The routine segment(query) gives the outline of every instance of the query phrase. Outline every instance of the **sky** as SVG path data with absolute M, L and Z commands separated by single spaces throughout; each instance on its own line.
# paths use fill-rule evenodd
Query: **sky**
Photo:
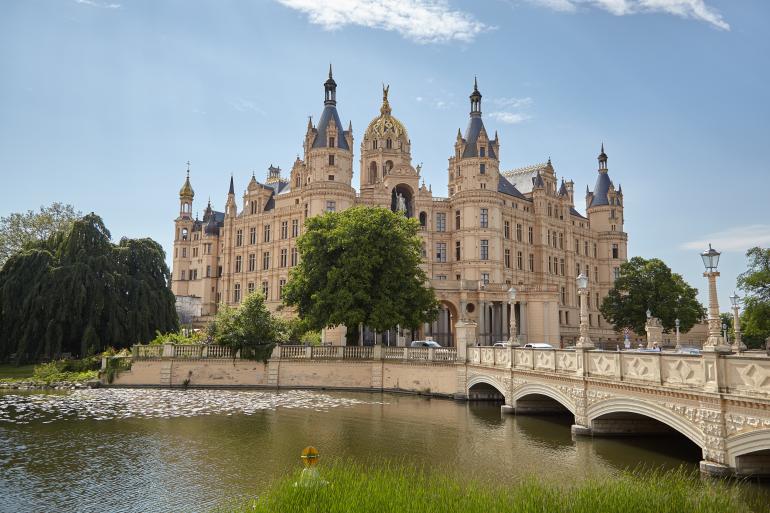
M 699 253 L 711 242 L 721 254 L 719 290 L 721 311 L 727 310 L 737 275 L 746 269 L 745 250 L 755 245 L 770 246 L 767 144 L 770 140 L 770 2 L 759 0 L 3 0 L 0 4 L 0 216 L 60 201 L 102 216 L 114 237 L 153 237 L 170 252 L 180 189 L 190 160 L 190 176 L 196 195 L 193 211 L 203 211 L 208 197 L 222 211 L 231 173 L 240 192 L 253 174 L 263 181 L 271 163 L 289 171 L 302 146 L 308 116 L 320 116 L 328 64 L 333 63 L 340 118 L 352 121 L 356 163 L 363 129 L 379 112 L 382 83 L 389 84 L 392 113 L 406 125 L 412 142 L 412 158 L 436 196 L 447 196 L 447 164 L 458 128 L 466 129 L 474 75 L 478 80 L 487 131 L 499 131 L 502 170 L 551 160 L 559 177 L 575 180 L 578 210 L 584 211 L 583 190 L 594 185 L 600 144 L 605 143 L 612 180 L 623 187 L 630 256 L 659 257 L 706 296 L 707 286 Z

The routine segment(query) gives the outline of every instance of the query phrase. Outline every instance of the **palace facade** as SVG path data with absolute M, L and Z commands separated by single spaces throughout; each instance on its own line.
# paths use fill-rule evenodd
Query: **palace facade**
M 297 158 L 285 177 L 279 167 L 270 166 L 264 183 L 252 176 L 243 194 L 238 196 L 231 176 L 224 212 L 215 211 L 209 202 L 201 220 L 192 216 L 194 193 L 188 175 L 179 194 L 180 212 L 176 220 L 171 287 L 182 314 L 200 323 L 214 314 L 219 303 L 237 305 L 250 291 L 261 290 L 273 312 L 281 303 L 281 291 L 299 258 L 297 240 L 308 217 L 361 205 L 380 206 L 402 211 L 419 220 L 423 242 L 423 267 L 442 306 L 437 320 L 412 331 L 395 329 L 383 334 L 364 331 L 361 342 L 392 344 L 430 337 L 444 345 L 454 345 L 454 325 L 460 318 L 476 321 L 478 342 L 487 344 L 508 339 L 510 315 L 515 315 L 520 342 L 548 342 L 559 348 L 578 339 L 579 311 L 576 277 L 582 273 L 589 277 L 588 309 L 591 339 L 601 344 L 621 339 L 597 310 L 627 256 L 622 187 L 615 187 L 609 176 L 608 159 L 602 144 L 593 192 L 586 187 L 585 215 L 576 210 L 574 181 L 558 179 L 550 159 L 544 163 L 507 171 L 500 168 L 500 145 L 496 131 L 492 138 L 484 126 L 481 109 L 482 96 L 475 83 L 470 99 L 470 117 L 464 134 L 458 129 L 448 164 L 448 197 L 436 197 L 421 179 L 421 166 L 412 166 L 411 143 L 406 127 L 393 115 L 385 87 L 379 115 L 368 124 L 360 144 L 358 190 L 354 189 L 354 142 L 351 124 L 344 128 L 337 111 L 336 88 L 330 67 L 321 116 L 315 124 L 309 119 L 303 142 L 303 159 Z M 344 343 L 344 326 L 324 333 L 326 342 Z M 513 310 L 509 305 L 508 291 L 513 286 L 517 292 Z

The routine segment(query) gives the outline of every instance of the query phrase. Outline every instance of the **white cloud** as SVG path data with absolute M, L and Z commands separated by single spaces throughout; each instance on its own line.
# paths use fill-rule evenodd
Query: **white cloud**
M 704 251 L 710 243 L 716 249 L 720 251 L 739 251 L 743 252 L 754 246 L 761 246 L 766 247 L 770 245 L 770 225 L 755 224 L 730 229 L 709 234 L 700 239 L 687 242 L 681 245 L 682 249 L 695 250 Z
M 474 19 L 469 13 L 450 8 L 446 0 L 277 0 L 281 4 L 306 14 L 311 23 L 319 25 L 327 30 L 336 30 L 348 25 L 355 25 L 397 32 L 407 38 L 419 43 L 443 43 L 452 41 L 471 42 L 479 33 L 492 28 Z
M 245 113 L 246 112 L 253 112 L 263 116 L 267 113 L 261 108 L 260 108 L 256 102 L 243 98 L 237 98 L 228 102 L 232 108 L 239 112 Z
M 503 111 L 497 111 L 495 112 L 491 112 L 489 116 L 500 122 L 508 124 L 516 124 L 521 123 L 532 118 L 528 114 L 518 113 Z
M 499 98 L 493 98 L 489 101 L 494 105 L 505 108 L 519 108 L 526 107 L 532 105 L 533 101 L 531 97 L 519 98 L 510 98 L 503 97 Z
M 117 9 L 121 8 L 121 4 L 113 3 L 108 3 L 102 2 L 95 0 L 75 0 L 76 3 L 83 5 L 94 7 L 109 9 Z
M 730 26 L 716 9 L 707 5 L 705 0 L 529 0 L 529 2 L 558 11 L 574 12 L 581 6 L 594 7 L 602 9 L 618 16 L 630 15 L 640 13 L 646 13 L 659 12 L 706 22 L 719 29 L 730 30 Z

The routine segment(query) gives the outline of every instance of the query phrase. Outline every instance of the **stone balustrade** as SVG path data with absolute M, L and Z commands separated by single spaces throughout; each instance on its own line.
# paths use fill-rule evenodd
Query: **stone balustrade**
M 616 352 L 595 350 L 589 351 L 579 351 L 575 350 L 491 347 L 484 346 L 467 348 L 468 364 L 483 367 L 536 371 L 566 375 L 578 375 L 587 378 L 688 389 L 699 389 L 759 397 L 770 397 L 770 359 L 762 355 L 741 354 L 737 355 L 724 355 L 712 353 L 714 362 L 708 362 L 709 355 L 696 355 L 662 352 L 636 352 L 632 351 Z M 710 372 L 719 375 L 719 380 L 709 378 L 711 364 L 720 367 Z

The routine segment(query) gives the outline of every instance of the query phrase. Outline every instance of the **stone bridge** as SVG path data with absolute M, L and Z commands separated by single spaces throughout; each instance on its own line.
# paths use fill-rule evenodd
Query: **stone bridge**
M 572 431 L 575 436 L 603 436 L 641 434 L 656 436 L 674 429 L 702 448 L 701 471 L 711 474 L 770 474 L 770 359 L 760 353 L 722 354 L 707 351 L 700 355 L 622 351 L 473 347 L 467 349 L 339 346 L 329 347 L 277 346 L 267 364 L 239 359 L 224 347 L 168 346 L 135 346 L 131 366 L 116 376 L 114 386 L 241 386 L 275 388 L 331 388 L 383 391 L 405 391 L 447 396 L 459 399 L 495 399 L 504 401 L 503 411 L 517 414 L 563 412 L 575 416 Z

